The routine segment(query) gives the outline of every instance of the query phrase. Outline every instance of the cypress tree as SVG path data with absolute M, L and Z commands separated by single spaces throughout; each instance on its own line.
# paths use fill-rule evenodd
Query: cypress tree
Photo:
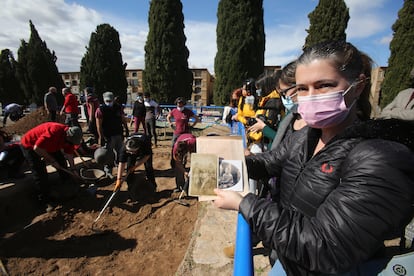
M 229 102 L 231 92 L 236 88 L 242 86 L 243 81 L 250 77 L 255 78 L 263 72 L 264 66 L 265 36 L 264 32 L 263 11 L 263 0 L 222 0 L 219 2 L 217 15 L 218 19 L 216 32 L 217 36 L 217 53 L 215 59 L 215 80 L 213 101 L 217 105 L 223 105 Z
M 390 56 L 388 60 L 388 68 L 386 69 L 384 81 L 381 86 L 381 95 L 380 106 L 383 107 L 390 103 L 399 92 L 413 85 L 410 80 L 410 72 L 414 67 L 414 0 L 405 0 L 403 6 L 398 13 L 398 18 L 392 27 L 393 33 L 393 38 L 390 44 Z
M 308 15 L 310 22 L 310 27 L 307 31 L 308 35 L 305 42 L 304 48 L 326 41 L 346 41 L 346 35 L 345 31 L 349 20 L 349 10 L 344 1 L 345 0 L 319 0 L 319 2 L 315 9 Z
M 23 92 L 18 81 L 16 77 L 16 69 L 17 63 L 14 57 L 12 52 L 8 49 L 1 50 L 0 59 L 0 98 L 3 106 L 13 102 L 21 104 L 26 104 L 28 103 L 25 99 Z
M 104 92 L 109 91 L 113 92 L 115 96 L 119 96 L 121 102 L 125 104 L 127 97 L 127 88 L 128 84 L 125 76 L 126 63 L 124 64 L 122 60 L 121 49 L 121 44 L 119 38 L 119 34 L 113 27 L 108 24 L 102 24 L 97 26 L 96 31 L 91 34 L 90 38 L 89 45 L 85 54 L 81 61 L 80 81 L 82 89 L 89 86 L 94 88 L 97 95 L 101 96 Z
M 54 86 L 60 89 L 64 87 L 63 81 L 59 73 L 56 63 L 57 58 L 54 51 L 52 52 L 48 49 L 45 41 L 42 41 L 32 21 L 29 20 L 31 32 L 30 38 L 28 44 L 23 40 L 21 41 L 21 45 L 18 51 L 18 55 L 17 76 L 25 95 L 26 99 L 31 103 L 36 103 L 38 106 L 43 104 L 44 95 L 50 86 Z
M 173 102 L 176 97 L 182 96 L 187 99 L 191 96 L 193 76 L 191 71 L 188 67 L 188 63 L 189 51 L 185 44 L 186 38 L 184 31 L 184 17 L 182 11 L 182 4 L 180 0 L 159 0 L 155 1 L 151 1 L 148 18 L 149 30 L 145 47 L 145 69 L 143 72 L 143 83 L 144 91 L 150 92 L 154 98 L 161 102 L 169 103 Z

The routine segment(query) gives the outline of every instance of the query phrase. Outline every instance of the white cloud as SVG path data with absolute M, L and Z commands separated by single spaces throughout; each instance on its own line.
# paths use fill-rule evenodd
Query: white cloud
M 216 24 L 212 23 L 191 21 L 186 21 L 184 31 L 187 38 L 186 45 L 190 52 L 188 63 L 190 68 L 207 68 L 211 74 L 214 72 L 214 59 L 217 51 L 216 42 Z
M 52 0 L 48 1 L 34 0 L 22 0 L 16 1 L 10 0 L 6 0 L 0 11 L 0 24 L 2 27 L 2 33 L 7 30 L 6 35 L 0 36 L 0 41 L 1 49 L 8 48 L 12 50 L 17 58 L 17 52 L 21 39 L 28 41 L 30 37 L 30 31 L 29 20 L 32 20 L 42 40 L 46 41 L 47 46 L 51 51 L 55 51 L 57 58 L 57 65 L 60 71 L 78 71 L 80 66 L 80 61 L 85 52 L 85 47 L 89 41 L 90 33 L 96 29 L 96 25 L 102 20 L 101 16 L 95 11 L 75 4 L 71 5 L 66 4 L 63 0 Z
M 270 28 L 265 28 L 266 36 L 265 64 L 266 65 L 284 65 L 293 60 L 297 58 L 304 44 L 307 33 L 305 29 L 308 27 L 308 22 L 304 20 L 305 21 L 296 21 L 292 22 L 292 25 L 280 25 Z
M 379 42 L 379 43 L 383 45 L 387 45 L 387 47 L 390 43 L 393 37 L 392 35 L 388 35 L 390 36 L 385 36 L 380 39 Z
M 364 38 L 369 37 L 383 31 L 388 30 L 390 25 L 389 18 L 384 18 L 380 11 L 383 7 L 387 0 L 366 1 L 356 0 L 345 0 L 346 4 L 349 9 L 350 19 L 348 23 L 347 31 L 347 36 L 349 39 L 358 38 Z

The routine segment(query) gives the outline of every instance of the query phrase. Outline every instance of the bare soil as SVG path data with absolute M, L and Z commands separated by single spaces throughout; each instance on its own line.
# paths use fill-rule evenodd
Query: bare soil
M 175 201 L 180 194 L 172 192 L 175 187 L 174 171 L 170 168 L 169 155 L 171 144 L 169 133 L 161 134 L 159 146 L 154 149 L 153 165 L 155 170 L 158 191 L 154 197 L 138 202 L 137 204 L 127 203 L 128 192 L 125 186 L 116 195 L 110 206 L 96 223 L 93 222 L 112 193 L 113 181 L 109 180 L 99 185 L 95 195 L 87 189 L 81 189 L 75 196 L 58 203 L 52 212 L 47 213 L 37 205 L 30 192 L 8 192 L 8 188 L 2 188 L 0 183 L 0 198 L 8 198 L 0 203 L 0 257 L 3 266 L 0 270 L 0 275 L 5 272 L 11 275 L 175 275 L 187 251 L 198 215 L 199 204 L 196 198 L 184 198 L 190 206 L 183 206 Z M 21 135 L 33 127 L 46 121 L 46 112 L 42 108 L 3 129 L 12 134 Z M 15 184 L 30 187 L 30 174 Z M 138 178 L 142 171 L 138 171 Z

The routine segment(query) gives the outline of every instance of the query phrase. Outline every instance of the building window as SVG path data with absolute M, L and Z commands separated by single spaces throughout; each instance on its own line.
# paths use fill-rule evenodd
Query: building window
M 199 70 L 195 70 L 194 73 L 194 77 L 201 77 L 201 71 Z
M 70 79 L 70 74 L 64 74 L 64 79 Z
M 201 79 L 195 79 L 194 82 L 194 86 L 199 87 L 201 87 L 202 81 Z
M 196 94 L 201 93 L 201 88 L 199 87 L 195 87 L 194 92 Z
M 72 82 L 71 86 L 77 86 L 78 84 L 77 80 L 72 80 Z
M 137 72 L 132 72 L 132 77 L 137 77 Z
M 131 86 L 139 86 L 139 84 L 138 79 L 133 79 L 129 80 L 130 87 Z

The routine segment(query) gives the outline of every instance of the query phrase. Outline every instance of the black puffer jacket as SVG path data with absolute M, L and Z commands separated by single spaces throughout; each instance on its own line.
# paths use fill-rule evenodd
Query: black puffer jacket
M 414 215 L 414 204 L 414 129 L 411 123 L 393 120 L 378 120 L 354 124 L 332 140 L 316 155 L 312 156 L 320 134 L 320 130 L 305 128 L 292 134 L 277 150 L 246 157 L 246 161 L 250 178 L 257 179 L 272 176 L 280 176 L 281 190 L 279 202 L 273 203 L 249 194 L 241 202 L 240 211 L 248 222 L 253 232 L 261 238 L 264 244 L 276 250 L 280 260 L 289 275 L 317 275 L 321 273 L 336 273 L 350 271 L 357 265 L 374 258 L 384 257 L 385 248 L 382 241 L 402 236 L 405 226 Z

